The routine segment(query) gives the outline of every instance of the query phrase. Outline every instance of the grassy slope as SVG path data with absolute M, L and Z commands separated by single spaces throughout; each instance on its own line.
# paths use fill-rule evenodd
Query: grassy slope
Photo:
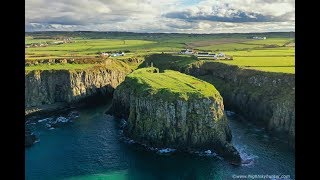
M 108 69 L 121 71 L 125 72 L 129 72 L 136 68 L 137 67 L 133 67 L 130 63 L 126 63 L 122 61 L 112 60 L 111 60 L 107 62 L 109 63 L 95 64 L 56 64 L 50 65 L 44 64 L 33 66 L 29 66 L 25 67 L 26 72 L 29 72 L 33 70 L 79 70 L 96 68 L 103 67 Z
M 42 65 L 30 66 L 25 67 L 26 72 L 27 71 L 38 70 L 63 70 L 61 69 L 67 70 L 82 69 L 86 69 L 94 66 L 96 64 L 55 64 L 51 65 L 45 64 L 40 64 Z
M 133 87 L 136 94 L 140 94 L 147 93 L 146 95 L 152 94 L 156 97 L 162 97 L 168 100 L 172 100 L 176 97 L 186 100 L 191 97 L 203 98 L 204 97 L 216 97 L 219 93 L 214 86 L 206 82 L 191 76 L 183 74 L 177 71 L 167 70 L 162 73 L 153 73 L 157 68 L 141 68 L 128 75 L 126 79 L 126 84 L 121 88 L 128 88 L 127 86 Z

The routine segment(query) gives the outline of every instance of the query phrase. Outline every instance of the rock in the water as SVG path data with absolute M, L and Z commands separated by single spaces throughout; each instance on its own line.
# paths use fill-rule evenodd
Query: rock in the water
M 129 120 L 124 130 L 125 134 L 136 141 L 154 147 L 165 147 L 180 150 L 186 150 L 195 149 L 204 151 L 205 150 L 211 149 L 218 153 L 226 159 L 234 164 L 240 164 L 241 160 L 240 156 L 236 149 L 230 144 L 232 137 L 224 110 L 223 99 L 213 85 L 193 77 L 174 71 L 167 71 L 160 73 L 154 68 L 143 68 L 136 71 L 127 76 L 125 81 L 115 90 L 113 100 L 111 111 L 115 116 L 122 117 Z
M 29 147 L 33 145 L 35 143 L 36 139 L 37 139 L 35 135 L 31 133 L 27 128 L 25 131 L 25 147 Z

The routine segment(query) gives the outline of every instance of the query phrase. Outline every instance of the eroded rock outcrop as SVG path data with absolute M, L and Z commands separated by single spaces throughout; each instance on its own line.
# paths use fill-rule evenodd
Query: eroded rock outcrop
M 295 78 L 294 74 L 290 74 L 269 72 L 255 71 L 257 70 L 242 69 L 236 66 L 225 65 L 221 63 L 208 62 L 206 63 L 198 63 L 184 70 L 188 74 L 193 75 L 208 82 L 213 83 L 221 93 L 224 98 L 224 103 L 231 109 L 241 114 L 249 120 L 267 129 L 271 132 L 274 132 L 284 136 L 288 141 L 289 145 L 294 148 L 295 143 Z
M 210 149 L 215 151 L 233 164 L 239 164 L 241 161 L 238 151 L 230 143 L 232 136 L 228 125 L 228 121 L 224 112 L 224 107 L 222 98 L 217 90 L 210 84 L 190 76 L 174 71 L 167 71 L 160 73 L 152 68 L 140 69 L 127 76 L 125 81 L 115 89 L 111 111 L 115 116 L 127 118 L 127 125 L 124 132 L 128 136 L 138 142 L 154 147 L 167 147 L 182 150 L 190 150 L 195 149 L 206 150 Z
M 26 72 L 25 77 L 25 107 L 31 107 L 38 106 L 46 104 L 52 104 L 58 102 L 62 102 L 71 103 L 96 94 L 98 93 L 105 94 L 111 94 L 116 86 L 117 86 L 124 80 L 126 75 L 132 71 L 128 69 L 121 69 L 111 68 L 107 66 L 98 66 L 93 68 L 81 70 L 37 70 Z

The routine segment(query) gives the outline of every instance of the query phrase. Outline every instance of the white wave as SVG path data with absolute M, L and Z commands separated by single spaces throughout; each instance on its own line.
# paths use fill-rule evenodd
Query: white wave
M 38 120 L 39 123 L 42 122 L 49 120 L 52 120 L 54 118 L 44 118 L 46 119 L 42 119 Z
M 222 157 L 218 156 L 218 154 L 212 150 L 207 150 L 205 151 L 201 151 L 189 152 L 192 154 L 196 154 L 199 156 L 216 157 L 220 159 L 222 159 Z
M 176 151 L 176 149 L 169 148 L 166 148 L 158 150 L 158 153 L 162 154 L 171 153 Z
M 158 148 L 150 147 L 148 147 L 149 150 L 154 151 L 158 151 Z
M 69 121 L 69 119 L 61 116 L 56 119 L 56 123 L 59 122 L 65 123 Z
M 55 129 L 56 128 L 52 127 L 50 128 L 48 129 L 51 130 Z

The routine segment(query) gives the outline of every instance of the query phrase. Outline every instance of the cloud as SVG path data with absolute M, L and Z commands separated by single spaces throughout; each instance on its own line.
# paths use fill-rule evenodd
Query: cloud
M 169 18 L 173 18 L 182 19 L 187 21 L 204 20 L 220 22 L 236 22 L 234 23 L 241 22 L 268 22 L 277 21 L 281 19 L 279 18 L 275 18 L 271 16 L 265 16 L 260 14 L 254 13 L 238 12 L 240 11 L 230 13 L 228 16 L 221 16 L 215 13 L 211 14 L 205 14 L 200 12 L 194 15 L 191 12 L 187 11 L 184 11 L 180 12 L 172 12 L 165 15 L 165 17 Z
M 45 31 L 49 30 L 62 31 L 66 30 L 71 31 L 77 30 L 104 31 L 123 31 L 146 32 L 182 32 L 203 33 L 226 32 L 232 32 L 236 30 L 240 32 L 248 32 L 254 30 L 260 31 L 262 26 L 271 31 L 290 30 L 294 30 L 295 12 L 293 0 L 218 0 L 214 1 L 210 0 L 162 0 L 160 1 L 148 0 L 47 0 L 26 0 L 26 14 L 25 25 L 26 31 Z
M 248 0 L 226 0 L 224 1 L 204 1 L 195 6 L 189 7 L 182 10 L 175 11 L 164 14 L 164 17 L 169 18 L 173 18 L 182 19 L 186 21 L 191 21 L 204 20 L 220 22 L 281 22 L 289 20 L 294 20 L 294 5 L 294 1 L 273 1 L 273 3 L 269 2 L 272 0 L 262 0 L 258 1 Z

